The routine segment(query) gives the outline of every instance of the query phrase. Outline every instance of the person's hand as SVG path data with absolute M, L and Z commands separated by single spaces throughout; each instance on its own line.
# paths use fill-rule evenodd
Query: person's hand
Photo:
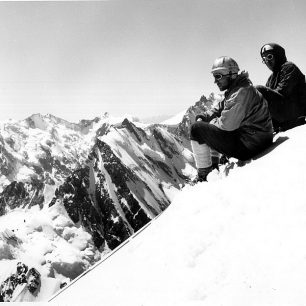
M 210 120 L 209 121 L 209 117 L 208 115 L 204 113 L 205 114 L 197 115 L 196 114 L 195 121 L 200 121 L 209 122 Z

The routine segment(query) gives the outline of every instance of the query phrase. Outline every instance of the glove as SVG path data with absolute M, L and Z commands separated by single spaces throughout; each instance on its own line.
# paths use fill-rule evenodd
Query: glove
M 195 120 L 196 121 L 201 121 L 208 122 L 210 121 L 209 117 L 210 119 L 210 116 L 204 113 L 205 114 L 200 115 L 196 115 Z

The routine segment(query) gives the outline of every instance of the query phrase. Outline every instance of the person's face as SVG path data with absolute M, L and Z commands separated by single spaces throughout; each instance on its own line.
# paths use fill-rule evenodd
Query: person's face
M 225 72 L 217 72 L 213 74 L 214 79 L 215 79 L 214 83 L 216 83 L 220 90 L 221 91 L 223 91 L 229 88 L 230 85 L 231 75 Z
M 262 55 L 262 61 L 272 72 L 275 65 L 275 58 L 273 54 L 268 52 L 267 52 Z

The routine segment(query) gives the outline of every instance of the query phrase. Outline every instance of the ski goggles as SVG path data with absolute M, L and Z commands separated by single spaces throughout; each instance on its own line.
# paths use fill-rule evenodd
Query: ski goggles
M 274 55 L 272 54 L 267 54 L 266 56 L 262 56 L 262 63 L 267 63 L 265 62 L 270 61 L 274 59 Z
M 212 76 L 216 79 L 214 80 L 218 80 L 216 81 L 220 80 L 224 77 L 229 75 L 231 74 L 224 74 L 226 75 L 220 74 L 215 74 Z

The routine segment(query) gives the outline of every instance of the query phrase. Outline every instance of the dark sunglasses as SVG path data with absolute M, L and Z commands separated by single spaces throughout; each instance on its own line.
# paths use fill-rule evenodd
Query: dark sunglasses
M 224 74 L 226 75 L 220 74 L 215 74 L 212 76 L 216 79 L 214 80 L 220 80 L 224 77 L 229 75 L 231 74 Z
M 265 62 L 269 61 L 273 60 L 274 57 L 273 54 L 269 54 L 266 56 L 262 56 L 262 63 L 267 63 Z

